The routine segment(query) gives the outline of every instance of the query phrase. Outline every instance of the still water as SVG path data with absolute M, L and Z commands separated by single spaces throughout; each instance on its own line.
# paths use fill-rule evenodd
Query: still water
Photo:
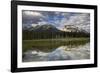
M 83 45 L 74 46 L 76 45 L 72 46 L 74 45 L 63 45 L 56 47 L 58 48 L 53 48 L 52 46 L 53 50 L 50 49 L 49 51 L 41 50 L 37 49 L 39 48 L 34 47 L 30 50 L 26 50 L 28 51 L 24 52 L 23 57 L 23 62 L 27 62 L 42 61 L 51 61 L 66 60 L 74 60 L 89 59 L 90 57 L 90 43 L 88 43 L 90 42 L 86 43 Z

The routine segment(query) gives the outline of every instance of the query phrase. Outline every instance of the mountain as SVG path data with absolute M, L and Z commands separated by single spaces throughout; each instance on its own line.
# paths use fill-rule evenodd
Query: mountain
M 54 25 L 48 24 L 43 24 L 39 25 L 31 26 L 23 27 L 23 30 L 26 30 L 36 32 L 79 32 L 90 33 L 88 31 L 81 28 L 76 27 L 72 28 L 74 27 L 68 27 L 67 25 L 67 28 L 63 28 L 61 31 L 61 29 L 57 29 Z M 64 30 L 65 29 L 67 30 Z
M 83 30 L 78 31 L 74 32 L 76 31 L 72 32 L 74 31 L 69 32 L 71 31 L 63 31 L 58 29 L 54 26 L 52 25 L 47 24 L 43 25 L 37 25 L 33 27 L 24 27 L 23 30 L 23 36 L 24 34 L 23 39 L 27 40 L 34 39 L 47 39 L 56 38 L 60 38 L 73 37 L 88 37 L 91 35 L 89 33 L 85 33 L 87 32 Z M 71 27 L 70 30 L 73 30 Z M 68 30 L 68 29 L 67 28 L 67 30 Z
M 46 31 L 51 32 L 57 32 L 61 31 L 54 26 L 49 24 L 45 24 L 43 25 L 38 25 L 34 27 L 26 28 L 25 26 L 24 30 L 27 30 L 37 32 L 46 32 L 44 31 L 48 32 Z

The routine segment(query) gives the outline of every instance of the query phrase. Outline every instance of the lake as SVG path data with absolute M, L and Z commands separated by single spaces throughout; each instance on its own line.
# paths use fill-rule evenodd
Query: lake
M 67 60 L 77 60 L 86 59 L 90 59 L 90 44 L 89 39 L 83 39 L 79 40 L 81 39 L 77 40 L 76 39 L 72 40 L 71 39 L 66 41 L 65 42 L 65 38 L 64 40 L 58 40 L 60 41 L 56 40 L 51 40 L 53 41 L 49 40 L 44 40 L 46 41 L 42 40 L 40 40 L 36 41 L 38 40 L 28 41 L 30 40 L 26 41 L 23 41 L 23 48 L 26 49 L 22 51 L 24 52 L 21 54 L 23 54 L 22 58 L 23 62 L 29 62 L 44 61 L 52 61 Z

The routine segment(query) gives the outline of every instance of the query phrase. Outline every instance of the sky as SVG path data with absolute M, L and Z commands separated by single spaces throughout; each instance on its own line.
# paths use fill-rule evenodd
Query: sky
M 90 14 L 88 13 L 80 13 L 76 12 L 78 13 L 72 12 L 61 12 L 47 11 L 41 11 L 27 10 L 22 10 L 22 21 L 23 27 L 27 27 L 34 26 L 32 27 L 39 25 L 50 24 L 55 26 L 56 28 L 61 29 L 66 25 L 73 25 L 79 28 L 79 29 L 83 29 L 89 32 L 90 32 Z

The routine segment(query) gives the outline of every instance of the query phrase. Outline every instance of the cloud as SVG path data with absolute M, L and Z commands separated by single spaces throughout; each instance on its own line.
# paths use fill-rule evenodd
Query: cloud
M 89 32 L 90 26 L 89 27 L 90 23 L 90 14 L 88 13 L 78 13 L 80 14 L 76 13 L 75 15 L 75 13 L 72 15 L 70 15 L 68 20 L 65 18 L 62 19 L 61 24 L 68 25 L 73 25 L 79 27 L 79 29 L 83 29 L 87 31 Z M 87 26 L 88 26 L 88 27 L 87 28 Z M 88 29 L 89 30 L 87 30 L 87 29 Z
M 27 10 L 23 10 L 22 13 L 22 18 L 23 26 L 32 26 L 30 25 L 34 23 L 35 24 L 36 24 L 42 20 L 40 19 L 44 17 L 40 12 Z M 24 24 L 25 24 L 26 25 L 24 25 Z
M 38 26 L 39 25 L 49 24 L 49 23 L 45 21 L 40 21 L 42 22 L 38 22 Z
M 73 16 L 70 16 L 69 20 L 64 22 L 66 26 L 67 24 L 70 25 L 78 25 L 85 24 L 89 23 L 90 19 L 89 14 L 77 14 Z
M 23 11 L 23 15 L 30 16 L 31 17 L 32 16 L 36 17 L 40 17 L 44 16 L 40 13 L 35 11 L 29 11 L 25 10 L 27 11 Z
M 33 27 L 37 26 L 37 24 L 31 24 L 32 28 Z
M 37 11 L 23 10 L 22 13 L 22 18 L 23 26 L 33 26 L 47 24 L 51 24 L 60 29 L 64 27 L 64 25 L 74 25 L 78 27 L 80 28 L 78 29 L 83 29 L 87 31 L 91 30 L 90 29 L 90 14 L 88 13 L 81 13 L 67 12 L 55 12 L 51 11 L 53 12 L 49 11 Z

